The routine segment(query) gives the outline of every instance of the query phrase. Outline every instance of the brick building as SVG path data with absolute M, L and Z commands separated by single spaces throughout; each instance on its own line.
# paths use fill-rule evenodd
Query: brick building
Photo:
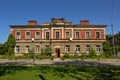
M 11 30 L 11 34 L 16 37 L 16 42 L 15 53 L 19 53 L 17 54 L 24 53 L 28 53 L 28 50 L 32 48 L 36 49 L 35 50 L 35 53 L 41 53 L 41 49 L 45 49 L 46 47 L 50 47 L 52 50 L 52 54 L 53 54 L 57 57 L 59 57 L 63 55 L 65 53 L 73 54 L 77 54 L 86 53 L 86 54 L 90 52 L 90 48 L 93 48 L 98 54 L 102 52 L 102 48 L 103 46 L 102 44 L 105 40 L 106 31 L 105 30 L 106 25 L 90 25 L 88 20 L 82 20 L 81 19 L 80 24 L 73 24 L 72 22 L 68 22 L 63 18 L 53 18 L 52 17 L 51 22 L 47 22 L 43 23 L 40 25 L 34 20 L 30 20 L 28 21 L 28 25 L 10 25 Z

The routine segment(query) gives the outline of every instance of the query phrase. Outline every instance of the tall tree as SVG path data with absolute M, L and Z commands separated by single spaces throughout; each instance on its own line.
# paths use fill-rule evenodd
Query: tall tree
M 12 59 L 14 55 L 14 50 L 16 43 L 16 41 L 13 35 L 11 33 L 8 38 L 6 43 L 5 44 L 6 46 L 9 59 Z
M 120 31 L 116 34 L 117 38 L 117 40 L 116 43 L 117 41 L 118 51 L 120 51 Z
M 6 52 L 5 44 L 0 44 L 0 54 L 5 54 Z
M 104 54 L 107 58 L 108 57 L 112 56 L 112 48 L 109 43 L 110 42 L 106 41 L 103 43 L 103 48 Z

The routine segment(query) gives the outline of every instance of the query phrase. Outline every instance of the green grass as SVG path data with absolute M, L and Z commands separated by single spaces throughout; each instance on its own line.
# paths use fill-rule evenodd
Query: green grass
M 120 67 L 103 67 L 87 66 L 81 66 L 77 67 L 73 66 L 35 66 L 31 67 L 25 66 L 0 66 L 0 80 L 107 80 L 105 79 L 110 80 L 120 80 Z

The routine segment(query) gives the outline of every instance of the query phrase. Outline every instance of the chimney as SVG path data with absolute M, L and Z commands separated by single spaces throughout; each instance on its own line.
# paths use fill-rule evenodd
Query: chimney
M 80 23 L 80 25 L 89 25 L 89 20 L 81 20 Z
M 33 20 L 29 20 L 28 23 L 28 25 L 37 25 L 37 21 Z

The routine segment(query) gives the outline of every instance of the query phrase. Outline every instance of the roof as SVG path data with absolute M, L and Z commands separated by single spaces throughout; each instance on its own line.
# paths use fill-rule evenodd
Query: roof
M 91 28 L 89 27 L 94 28 L 104 28 L 108 25 L 83 25 L 77 24 L 75 25 L 10 25 L 10 28 L 37 28 L 50 27 L 75 27 L 78 28 L 76 27 L 85 28 Z

